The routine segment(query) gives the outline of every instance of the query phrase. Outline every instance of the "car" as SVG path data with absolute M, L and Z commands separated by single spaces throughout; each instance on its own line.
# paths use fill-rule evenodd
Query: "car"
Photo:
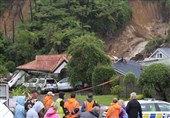
M 143 118 L 148 118 L 146 117 L 150 118 L 153 117 L 157 118 L 155 117 L 160 118 L 170 118 L 170 103 L 164 101 L 158 100 L 150 99 L 148 100 L 139 100 L 139 102 L 141 105 L 142 110 Z
M 151 99 L 146 99 L 142 100 L 138 100 L 138 101 L 141 105 L 142 110 L 143 118 L 170 118 L 170 103 L 164 101 Z M 103 112 L 102 117 L 105 118 L 107 113 L 107 110 Z M 128 103 L 128 102 L 127 100 L 125 103 L 125 107 Z
M 57 81 L 58 91 L 65 90 L 77 90 L 91 86 L 89 84 L 85 83 L 83 87 L 83 85 L 82 82 L 78 82 L 74 85 L 76 86 L 72 86 L 70 82 L 69 81 L 69 77 L 68 77 L 61 79 L 58 83 Z
M 32 90 L 35 89 L 40 93 L 44 93 L 50 91 L 56 92 L 58 89 L 57 85 L 57 81 L 55 79 L 51 78 L 31 78 L 30 81 L 29 79 L 27 83 L 26 81 L 23 85 L 24 87 L 28 87 Z
M 0 102 L 0 118 L 13 118 L 15 116 L 13 114 L 5 104 L 4 100 L 3 103 L 1 100 Z

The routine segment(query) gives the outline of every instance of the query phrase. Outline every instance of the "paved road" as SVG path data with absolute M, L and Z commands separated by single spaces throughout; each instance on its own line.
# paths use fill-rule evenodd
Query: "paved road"
M 101 105 L 101 111 L 100 118 L 104 118 L 102 116 L 102 113 L 109 107 L 107 106 Z M 43 99 L 45 95 L 39 95 L 38 99 L 42 101 L 42 99 Z M 83 101 L 78 100 L 78 101 L 80 104 L 81 107 L 83 103 Z M 59 96 L 54 96 L 54 100 L 56 100 L 58 97 Z

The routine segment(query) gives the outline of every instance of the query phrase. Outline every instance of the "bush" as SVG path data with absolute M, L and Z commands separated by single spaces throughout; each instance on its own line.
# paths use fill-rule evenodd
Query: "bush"
M 24 96 L 29 97 L 30 90 L 28 89 L 30 88 L 23 88 L 22 86 L 18 86 L 18 87 L 12 90 L 12 95 L 15 96 Z
M 4 77 L 8 75 L 9 72 L 8 71 L 4 66 L 0 65 L 0 77 Z
M 137 98 L 135 99 L 140 100 L 145 98 L 143 94 L 140 94 L 135 97 Z
M 123 88 L 119 85 L 115 85 L 117 86 L 113 86 L 111 89 L 111 92 L 112 94 L 120 96 L 120 92 L 124 91 L 123 90 Z
M 98 85 L 111 79 L 112 77 L 116 75 L 116 74 L 112 67 L 111 66 L 107 66 L 101 65 L 103 66 L 97 66 L 94 71 L 92 77 L 92 82 L 93 86 Z M 107 86 L 101 86 L 103 87 L 94 88 L 94 93 L 97 94 L 102 94 L 106 93 L 105 94 L 109 92 L 108 89 L 111 87 Z

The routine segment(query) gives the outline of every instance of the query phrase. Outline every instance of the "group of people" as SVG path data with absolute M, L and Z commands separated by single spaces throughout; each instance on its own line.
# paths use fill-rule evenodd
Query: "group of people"
M 131 99 L 128 103 L 126 107 L 125 108 L 125 104 L 123 100 L 117 100 L 117 98 L 114 98 L 112 103 L 111 104 L 111 105 L 107 111 L 106 118 L 142 118 L 142 111 L 140 103 L 137 101 L 136 97 L 136 93 L 134 92 L 133 91 L 130 95 L 130 99 Z
M 81 113 L 79 113 L 80 109 L 80 105 L 78 101 L 76 99 L 76 95 L 75 93 L 71 93 L 69 98 L 65 101 L 64 98 L 65 93 L 63 92 L 59 92 L 58 97 L 58 98 L 55 102 L 54 99 L 54 95 L 50 90 L 47 94 L 43 99 L 42 102 L 37 99 L 38 95 L 38 93 L 36 90 L 32 90 L 34 91 L 31 91 L 31 96 L 29 99 L 25 100 L 25 97 L 21 96 L 20 95 L 17 99 L 17 104 L 15 108 L 14 114 L 14 118 L 98 118 L 100 113 L 100 107 L 97 101 L 93 100 L 93 94 L 91 93 L 88 94 L 88 97 L 86 101 L 85 100 L 81 108 Z
M 84 101 L 82 106 L 80 110 L 80 105 L 78 101 L 76 99 L 76 95 L 75 93 L 71 93 L 69 98 L 65 100 L 64 99 L 65 92 L 59 92 L 57 101 L 54 101 L 54 95 L 50 90 L 47 94 L 43 99 L 42 102 L 38 100 L 37 101 L 38 93 L 35 89 L 31 93 L 31 98 L 25 101 L 25 97 L 21 96 L 18 96 L 16 108 L 15 106 L 14 118 L 99 118 L 100 114 L 100 105 L 93 98 L 93 93 L 88 93 L 88 98 Z M 115 97 L 111 105 L 107 111 L 107 113 L 106 117 L 109 118 L 138 118 L 138 112 L 140 117 L 141 118 L 142 118 L 141 105 L 137 102 L 136 97 L 136 93 L 132 93 L 131 95 L 131 99 L 132 99 L 128 104 L 126 108 L 125 109 L 124 101 L 122 100 L 117 100 Z

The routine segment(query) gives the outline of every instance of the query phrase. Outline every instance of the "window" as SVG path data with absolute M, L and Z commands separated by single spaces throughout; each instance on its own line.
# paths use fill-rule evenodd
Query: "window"
M 156 108 L 154 103 L 148 103 L 144 104 L 141 104 L 142 111 L 156 111 Z
M 158 53 L 157 56 L 157 58 L 162 58 L 162 53 Z
M 55 83 L 55 80 L 47 80 L 47 83 L 51 84 Z
M 30 83 L 36 83 L 37 81 L 37 79 L 35 78 L 33 78 L 27 81 Z
M 170 104 L 162 103 L 158 103 L 158 107 L 159 107 L 161 111 L 170 111 Z

